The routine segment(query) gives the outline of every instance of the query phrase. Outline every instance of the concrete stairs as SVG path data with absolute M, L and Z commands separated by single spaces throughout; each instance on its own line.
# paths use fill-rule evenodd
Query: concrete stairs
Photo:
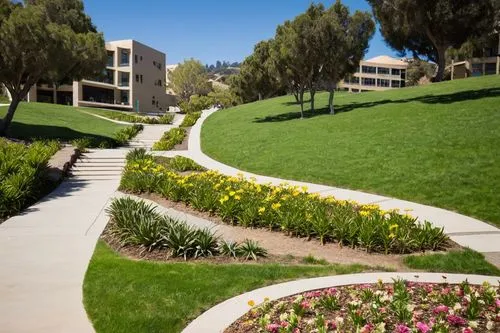
M 121 176 L 124 167 L 126 163 L 125 156 L 128 150 L 122 149 L 111 150 L 105 149 L 107 150 L 91 150 L 87 153 L 83 154 L 71 170 L 71 180 L 82 181 L 107 180 L 119 180 Z

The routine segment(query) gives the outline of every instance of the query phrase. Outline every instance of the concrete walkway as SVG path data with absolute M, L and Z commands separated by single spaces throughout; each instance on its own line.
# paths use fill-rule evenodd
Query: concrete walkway
M 9 219 L 0 225 L 0 332 L 75 333 L 94 331 L 84 309 L 82 301 L 82 287 L 85 273 L 96 243 L 108 220 L 104 210 L 111 198 L 115 196 L 128 148 L 108 150 L 91 150 L 80 159 L 72 170 L 73 176 L 64 181 L 56 190 L 20 215 Z M 164 131 L 176 125 L 146 125 L 141 133 L 130 145 L 151 148 L 152 143 L 160 138 Z M 176 124 L 181 122 L 183 117 L 177 117 Z
M 500 229 L 479 220 L 454 212 L 439 208 L 383 196 L 328 186 L 288 180 L 258 175 L 236 169 L 215 160 L 204 154 L 201 150 L 200 140 L 201 128 L 204 120 L 218 110 L 212 109 L 203 112 L 202 116 L 190 131 L 188 151 L 172 151 L 159 153 L 166 156 L 182 155 L 192 159 L 201 165 L 209 169 L 217 170 L 224 174 L 233 176 L 242 173 L 246 178 L 255 177 L 258 182 L 278 184 L 285 182 L 295 185 L 308 187 L 309 191 L 323 195 L 332 195 L 339 199 L 353 200 L 363 204 L 376 203 L 383 209 L 389 209 L 412 210 L 408 212 L 422 221 L 427 220 L 432 222 L 437 226 L 444 227 L 445 232 L 457 243 L 483 253 L 488 256 L 495 257 L 494 253 L 500 252 Z

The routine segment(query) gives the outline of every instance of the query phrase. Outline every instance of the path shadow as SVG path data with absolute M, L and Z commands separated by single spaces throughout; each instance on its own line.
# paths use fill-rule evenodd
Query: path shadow
M 13 121 L 10 126 L 7 132 L 7 136 L 13 138 L 24 140 L 35 139 L 39 138 L 46 139 L 53 139 L 68 142 L 72 140 L 84 137 L 92 138 L 99 142 L 112 140 L 111 137 L 77 131 L 67 127 L 47 125 L 39 125 L 27 124 Z
M 500 96 L 500 87 L 493 88 L 489 88 L 476 90 L 470 90 L 446 94 L 435 95 L 431 94 L 407 99 L 387 99 L 369 102 L 356 103 L 356 102 L 351 103 L 338 106 L 335 109 L 336 113 L 345 112 L 349 112 L 358 109 L 370 108 L 381 105 L 390 104 L 402 104 L 416 101 L 427 104 L 448 104 L 491 97 L 495 97 Z M 272 116 L 260 117 L 255 118 L 254 123 L 281 122 L 300 118 L 300 111 L 293 111 Z M 310 118 L 330 113 L 327 107 L 313 111 L 308 110 L 304 112 L 304 118 Z M 286 102 L 292 105 L 297 105 L 297 109 L 300 106 L 293 102 Z

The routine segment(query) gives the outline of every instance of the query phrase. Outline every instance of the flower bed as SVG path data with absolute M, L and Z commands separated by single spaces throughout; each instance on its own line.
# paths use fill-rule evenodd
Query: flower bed
M 190 127 L 194 125 L 201 116 L 201 112 L 194 112 L 186 114 L 186 115 L 181 124 L 180 127 Z
M 480 285 L 472 285 L 465 281 L 458 285 L 407 282 L 403 280 L 395 280 L 393 284 L 384 284 L 381 280 L 377 283 L 325 289 L 307 292 L 272 302 L 267 301 L 255 308 L 254 302 L 249 299 L 249 305 L 253 307 L 248 313 L 230 326 L 224 333 L 263 332 L 279 333 L 290 332 L 356 332 L 365 333 L 394 332 L 398 333 L 493 332 L 500 332 L 500 289 L 487 283 Z
M 247 180 L 242 177 L 228 177 L 213 171 L 183 175 L 168 170 L 153 161 L 152 157 L 146 157 L 128 163 L 122 178 L 121 189 L 135 193 L 157 193 L 170 200 L 186 202 L 195 209 L 216 214 L 229 223 L 249 227 L 258 227 L 282 231 L 292 236 L 314 238 L 322 243 L 333 242 L 354 247 L 361 247 L 369 251 L 388 253 L 406 253 L 429 250 L 438 250 L 446 247 L 449 239 L 444 233 L 443 229 L 434 227 L 428 221 L 422 224 L 412 217 L 394 210 L 384 211 L 375 205 L 361 205 L 351 201 L 337 200 L 332 197 L 321 197 L 317 194 L 308 193 L 306 188 L 299 188 L 285 184 L 279 186 L 261 185 L 252 180 Z
M 170 150 L 174 148 L 176 144 L 181 144 L 186 136 L 186 130 L 182 128 L 173 128 L 166 132 L 165 132 L 161 139 L 157 142 L 155 142 L 152 148 L 154 150 Z

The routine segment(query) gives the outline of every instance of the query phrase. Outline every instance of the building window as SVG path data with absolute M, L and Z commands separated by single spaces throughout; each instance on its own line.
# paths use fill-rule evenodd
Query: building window
M 119 72 L 119 85 L 123 87 L 129 87 L 130 83 L 130 74 L 126 72 Z
M 134 55 L 136 65 L 138 62 L 138 55 Z
M 377 81 L 373 78 L 362 78 L 362 85 L 367 86 L 375 86 L 376 82 Z
M 377 86 L 382 87 L 390 87 L 390 80 L 382 79 L 377 79 Z
M 406 71 L 405 69 L 401 69 L 400 71 L 401 75 L 400 76 L 402 80 L 406 80 Z
M 362 73 L 365 73 L 376 74 L 376 67 L 370 66 L 362 66 Z
M 400 82 L 402 81 L 396 80 L 392 80 L 391 84 L 393 88 L 399 88 L 400 86 Z
M 154 107 L 156 103 L 155 100 L 155 96 L 153 96 L 152 100 L 152 104 Z
M 388 68 L 382 67 L 378 67 L 378 74 L 387 75 L 391 74 L 390 73 L 390 69 Z
M 120 55 L 120 66 L 129 66 L 130 62 L 130 54 L 128 50 L 122 49 L 121 48 Z
M 405 80 L 401 80 L 400 82 L 400 86 L 401 88 L 405 87 L 406 83 L 406 81 Z
M 485 66 L 485 75 L 492 75 L 496 74 L 496 63 L 486 63 Z
M 143 75 L 140 75 L 140 82 L 142 85 L 143 81 Z
M 129 91 L 127 90 L 122 90 L 121 92 L 120 90 L 120 95 L 121 103 L 125 105 L 128 105 L 129 103 Z
M 136 82 L 139 82 L 140 78 L 140 77 L 137 73 L 135 77 L 136 77 Z
M 142 55 L 141 57 L 140 55 L 140 61 L 144 60 L 143 59 Z
M 397 76 L 401 75 L 400 74 L 400 70 L 398 69 L 394 69 L 393 67 L 392 71 L 392 75 Z
M 114 52 L 112 51 L 107 51 L 107 66 L 109 67 L 113 67 L 114 65 Z

